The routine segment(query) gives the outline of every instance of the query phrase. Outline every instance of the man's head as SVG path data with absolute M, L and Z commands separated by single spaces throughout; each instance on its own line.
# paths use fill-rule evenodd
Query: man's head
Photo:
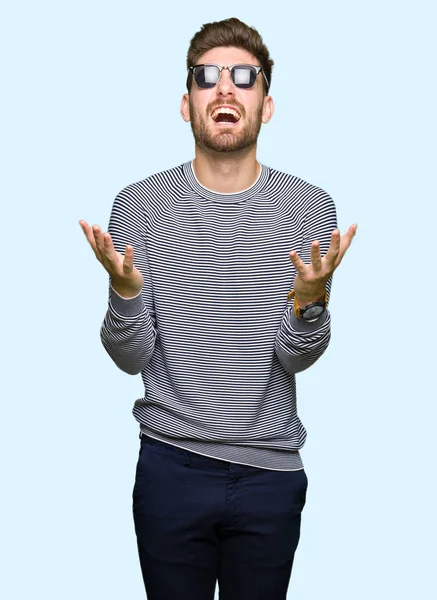
M 231 18 L 221 21 L 204 24 L 191 40 L 187 55 L 187 70 L 192 66 L 199 63 L 202 56 L 210 50 L 219 47 L 235 47 L 246 51 L 257 59 L 257 63 L 262 67 L 267 79 L 269 87 L 264 80 L 267 95 L 271 83 L 272 70 L 274 62 L 270 57 L 269 51 L 267 47 L 263 42 L 262 38 L 256 29 L 248 26 L 237 18 Z M 192 81 L 192 77 L 190 73 L 187 79 L 187 87 L 189 93 L 191 91 Z
M 181 113 L 185 121 L 190 122 L 197 145 L 205 149 L 228 153 L 255 147 L 261 124 L 269 122 L 274 110 L 272 98 L 267 95 L 270 85 L 273 63 L 268 50 L 258 32 L 235 18 L 223 21 L 205 24 L 195 35 L 191 41 L 187 56 L 187 69 L 201 65 L 218 65 L 218 69 L 212 66 L 196 68 L 195 73 L 189 70 L 187 81 L 188 94 L 184 94 L 181 105 Z M 250 65 L 255 68 L 236 68 L 231 71 L 227 68 L 234 65 Z

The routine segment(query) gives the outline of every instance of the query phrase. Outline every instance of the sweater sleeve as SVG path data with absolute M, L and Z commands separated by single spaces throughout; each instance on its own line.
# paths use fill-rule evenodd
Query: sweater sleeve
M 119 368 L 129 374 L 138 374 L 145 368 L 153 353 L 157 334 L 153 297 L 152 285 L 147 256 L 146 235 L 147 220 L 145 202 L 138 190 L 132 185 L 121 191 L 115 199 L 110 218 L 108 229 L 113 241 L 115 249 L 123 255 L 127 244 L 132 245 L 134 252 L 134 263 L 144 277 L 143 289 L 139 295 L 130 299 L 126 299 L 117 294 L 109 285 L 109 299 L 108 308 L 101 327 L 101 340 L 104 347 L 112 359 Z
M 289 301 L 283 317 L 275 341 L 275 350 L 279 360 L 286 371 L 290 373 L 297 373 L 310 367 L 324 352 L 329 344 L 331 319 L 328 309 L 315 322 L 309 322 L 295 317 L 293 309 L 293 301 Z M 319 240 L 321 255 L 324 256 L 329 248 L 332 231 L 337 227 L 336 211 L 334 203 L 329 195 L 322 190 L 318 190 L 316 197 L 312 200 L 311 206 L 307 207 L 303 228 L 302 244 L 298 254 L 305 264 L 311 263 L 311 245 L 314 240 Z M 332 281 L 332 276 L 327 283 L 326 289 L 329 297 Z M 296 271 L 291 262 L 291 268 Z

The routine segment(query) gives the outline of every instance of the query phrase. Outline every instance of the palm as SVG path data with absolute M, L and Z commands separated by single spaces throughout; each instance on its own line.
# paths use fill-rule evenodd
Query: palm
M 342 237 L 340 237 L 340 232 L 337 228 L 332 232 L 330 245 L 325 256 L 321 257 L 320 250 L 320 245 L 317 240 L 313 241 L 311 247 L 311 260 L 310 264 L 305 264 L 298 255 L 296 251 L 290 251 L 290 258 L 296 269 L 296 275 L 294 285 L 296 296 L 306 300 L 321 297 L 324 293 L 326 283 L 341 262 L 352 241 L 358 227 L 354 223 Z
M 133 263 L 133 256 L 134 252 L 132 246 L 127 245 L 124 255 L 115 250 L 110 233 L 102 233 L 100 227 L 96 225 L 91 228 L 83 219 L 80 224 L 96 257 L 111 277 L 113 285 L 130 295 L 135 295 L 141 291 L 143 283 L 143 276 Z

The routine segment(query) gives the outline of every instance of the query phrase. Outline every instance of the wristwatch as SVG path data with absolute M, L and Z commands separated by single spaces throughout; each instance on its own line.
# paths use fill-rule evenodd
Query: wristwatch
M 294 290 L 291 290 L 288 295 L 288 301 L 294 298 L 294 313 L 297 318 L 301 318 L 307 321 L 313 321 L 317 320 L 326 309 L 328 301 L 328 295 L 326 291 L 323 300 L 315 302 L 309 304 L 304 307 L 300 307 L 297 300 Z

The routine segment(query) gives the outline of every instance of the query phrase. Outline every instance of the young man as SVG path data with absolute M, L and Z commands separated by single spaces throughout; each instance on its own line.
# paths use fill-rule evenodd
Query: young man
M 97 258 L 109 273 L 111 282 L 109 305 L 101 330 L 102 343 L 116 364 L 127 373 L 142 375 L 146 395 L 135 402 L 133 412 L 140 425 L 141 445 L 133 494 L 133 513 L 143 576 L 148 600 L 212 600 L 218 579 L 221 600 L 285 600 L 299 534 L 308 480 L 299 453 L 307 435 L 296 411 L 295 374 L 312 365 L 326 349 L 330 335 L 330 318 L 327 305 L 332 273 L 340 263 L 357 229 L 354 224 L 342 238 L 336 226 L 335 207 L 329 195 L 320 188 L 256 162 L 256 147 L 260 127 L 271 119 L 275 108 L 269 92 L 273 62 L 257 31 L 235 18 L 205 25 L 192 39 L 187 58 L 188 90 L 181 102 L 181 116 L 191 125 L 195 141 L 195 160 L 125 187 L 114 200 L 108 233 L 80 222 Z

